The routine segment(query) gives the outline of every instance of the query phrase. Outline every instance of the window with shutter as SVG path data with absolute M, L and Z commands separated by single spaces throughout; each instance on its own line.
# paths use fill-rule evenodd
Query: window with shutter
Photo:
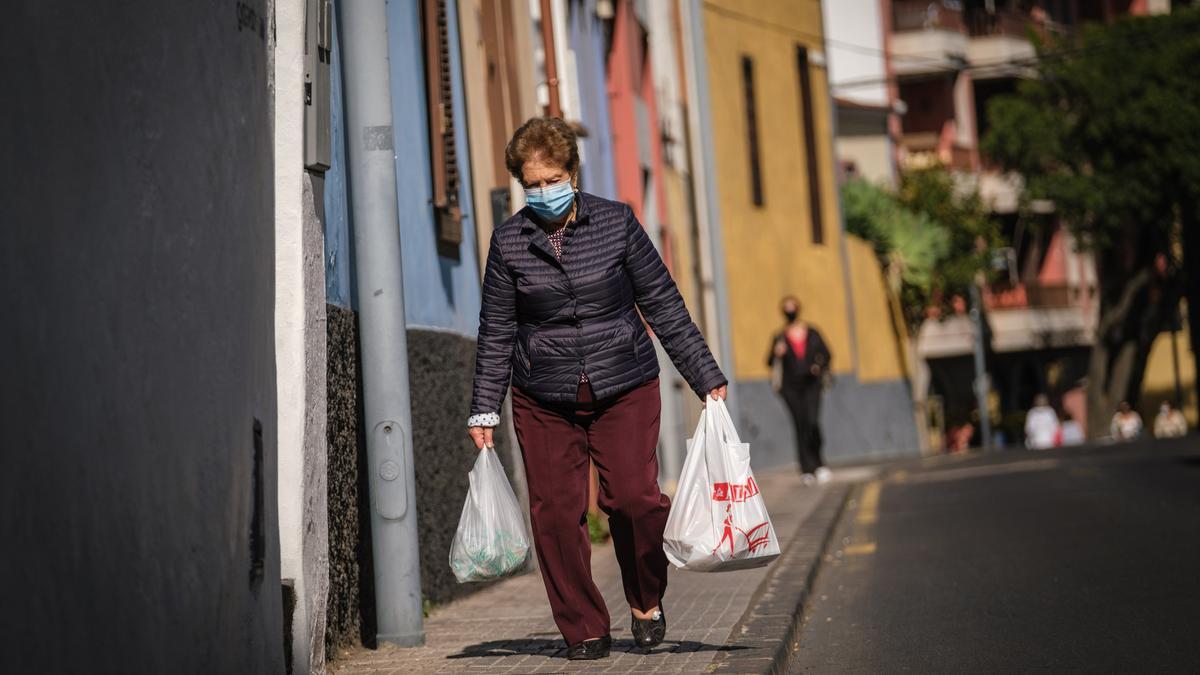
M 759 149 L 759 138 L 756 115 L 755 87 L 754 78 L 754 64 L 752 58 L 748 56 L 742 56 L 741 60 L 744 107 L 746 118 L 747 143 L 751 186 L 751 195 L 753 204 L 760 207 L 764 205 L 764 198 Z
M 458 248 L 462 241 L 462 216 L 459 200 L 461 177 L 457 155 L 452 94 L 448 26 L 446 0 L 422 0 L 431 162 L 433 182 L 433 202 L 436 231 L 440 254 L 458 257 Z
M 803 135 L 804 139 L 811 223 L 811 241 L 815 244 L 822 244 L 824 240 L 819 175 L 819 165 L 816 147 L 816 138 L 813 93 L 808 52 L 804 46 L 797 45 L 796 50 L 802 113 Z

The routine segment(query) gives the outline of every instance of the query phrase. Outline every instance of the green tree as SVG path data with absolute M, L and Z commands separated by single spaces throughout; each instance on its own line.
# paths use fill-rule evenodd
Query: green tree
M 969 286 L 979 281 L 979 275 L 988 273 L 991 250 L 1000 244 L 1000 230 L 973 184 L 963 174 L 956 174 L 939 166 L 910 170 L 902 173 L 899 194 L 899 203 L 914 211 L 925 214 L 945 232 L 947 237 L 946 251 L 937 264 L 935 284 L 944 296 L 967 295 Z
M 1109 26 L 1089 26 L 1080 35 L 1040 45 L 1035 78 L 1021 83 L 1015 94 L 994 99 L 988 108 L 992 127 L 982 143 L 987 156 L 1025 177 L 1026 199 L 1050 199 L 1082 244 L 1095 252 L 1100 286 L 1100 316 L 1089 369 L 1089 424 L 1093 435 L 1103 434 L 1108 419 L 1119 400 L 1137 401 L 1151 344 L 1174 314 L 1181 295 L 1187 295 L 1193 352 L 1200 354 L 1200 282 L 1195 269 L 1200 260 L 1200 77 L 1200 9 L 1183 9 L 1169 15 L 1127 19 Z
M 951 172 L 940 166 L 906 171 L 902 175 L 898 191 L 894 192 L 862 180 L 848 181 L 841 190 L 847 231 L 872 243 L 883 264 L 894 293 L 898 294 L 909 330 L 915 333 L 930 306 L 945 309 L 954 295 L 965 295 L 979 273 L 987 269 L 988 251 L 998 240 L 998 229 L 976 191 L 959 182 Z

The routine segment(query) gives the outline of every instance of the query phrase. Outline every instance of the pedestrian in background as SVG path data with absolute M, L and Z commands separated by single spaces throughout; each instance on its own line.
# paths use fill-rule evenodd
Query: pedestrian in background
M 1034 405 L 1027 411 L 1025 426 L 1025 439 L 1026 447 L 1030 449 L 1049 449 L 1055 447 L 1060 440 L 1059 434 L 1060 428 L 1058 416 L 1054 409 L 1050 407 L 1048 397 L 1044 394 L 1038 394 L 1034 400 Z
M 775 335 L 767 364 L 773 371 L 774 386 L 786 403 L 794 424 L 798 459 L 805 485 L 830 480 L 831 473 L 824 465 L 822 454 L 823 439 L 819 423 L 821 397 L 831 358 L 831 354 L 820 332 L 800 318 L 801 304 L 795 296 L 787 296 L 781 302 L 780 308 L 786 322 L 785 328 Z
M 1060 438 L 1059 445 L 1064 446 L 1071 446 L 1080 445 L 1084 443 L 1086 439 L 1085 433 L 1078 421 L 1074 419 L 1070 412 L 1064 412 L 1059 434 Z
M 1172 438 L 1184 436 L 1187 432 L 1187 422 L 1181 411 L 1173 406 L 1169 400 L 1161 403 L 1159 412 L 1156 416 L 1153 429 L 1155 438 Z
M 1110 432 L 1113 440 L 1134 440 L 1141 436 L 1143 429 L 1143 421 L 1139 414 L 1133 410 L 1127 401 L 1121 401 L 1118 407 L 1118 411 L 1114 414 L 1110 427 Z
M 631 632 L 638 647 L 649 648 L 662 642 L 667 627 L 662 610 L 668 563 L 662 544 L 670 500 L 659 491 L 657 453 L 660 413 L 659 368 L 654 347 L 638 312 L 647 319 L 676 367 L 699 397 L 726 398 L 726 380 L 689 313 L 662 259 L 629 206 L 578 191 L 579 156 L 575 132 L 560 118 L 533 118 L 517 129 L 506 149 L 506 167 L 525 189 L 526 206 L 493 232 L 484 277 L 469 433 L 477 448 L 489 447 L 511 376 L 513 421 L 525 464 L 535 548 L 555 622 L 568 644 L 568 659 L 599 659 L 611 652 L 610 619 L 603 597 L 592 579 L 587 525 L 589 460 L 599 469 L 599 507 L 607 513 L 627 601 L 632 611 Z

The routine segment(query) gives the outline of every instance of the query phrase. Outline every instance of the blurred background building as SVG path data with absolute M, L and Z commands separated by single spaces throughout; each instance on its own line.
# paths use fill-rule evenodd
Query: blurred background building
M 1021 0 L 895 0 L 883 2 L 888 82 L 903 111 L 894 127 L 899 166 L 926 166 L 935 161 L 950 168 L 966 188 L 977 190 L 1001 226 L 1004 247 L 995 253 L 994 265 L 1001 275 L 982 292 L 989 333 L 987 345 L 993 413 L 1006 442 L 1019 442 L 1025 413 L 1038 393 L 1047 393 L 1086 428 L 1087 424 L 1086 379 L 1090 351 L 1099 312 L 1096 265 L 1092 255 L 1081 250 L 1050 202 L 1019 205 L 1022 176 L 1003 172 L 980 153 L 979 140 L 988 130 L 987 105 L 994 96 L 1015 92 L 1019 80 L 1030 76 L 1037 57 L 1033 40 L 1071 34 L 1090 22 L 1111 22 L 1125 16 L 1170 12 L 1171 3 L 1163 0 L 1025 2 Z M 915 394 L 920 402 L 932 395 L 944 415 L 962 421 L 974 406 L 972 357 L 975 333 L 965 313 L 927 319 L 920 328 L 915 349 L 927 368 L 917 377 Z M 1145 376 L 1143 414 L 1152 416 L 1160 400 L 1174 397 L 1176 375 L 1182 378 L 1181 388 L 1194 390 L 1191 362 L 1171 362 L 1171 334 L 1163 334 L 1154 347 Z M 879 80 L 869 75 L 848 85 L 851 91 L 873 90 Z M 1195 418 L 1195 395 L 1186 403 Z

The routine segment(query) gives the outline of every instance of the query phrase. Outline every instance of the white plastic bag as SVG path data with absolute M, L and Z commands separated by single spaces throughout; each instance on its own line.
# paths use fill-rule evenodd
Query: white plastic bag
M 529 555 L 529 540 L 526 534 L 524 522 L 517 500 L 494 448 L 486 447 L 480 453 L 469 475 L 470 487 L 450 551 L 449 563 L 459 583 L 495 579 L 512 574 L 524 567 Z
M 664 549 L 670 562 L 680 569 L 702 572 L 720 572 L 764 566 L 780 555 L 780 547 L 750 467 L 749 445 L 740 441 L 724 402 L 709 396 L 693 437 L 690 441 L 679 484 L 665 528 Z

